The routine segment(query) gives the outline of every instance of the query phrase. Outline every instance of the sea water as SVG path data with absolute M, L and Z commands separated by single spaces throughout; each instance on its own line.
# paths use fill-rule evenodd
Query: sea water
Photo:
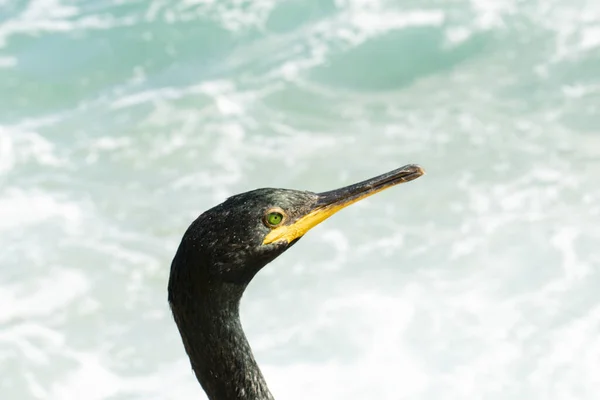
M 350 184 L 412 162 L 423 165 L 428 175 L 349 207 L 306 235 L 297 245 L 262 271 L 249 286 L 242 303 L 242 323 L 276 399 L 410 400 L 518 399 L 595 400 L 600 396 L 600 5 L 597 0 L 255 0 L 30 0 L 0 0 L 0 399 L 7 400 L 203 399 L 205 395 L 194 377 L 166 301 L 166 287 L 171 259 L 187 226 L 197 215 L 233 194 L 263 186 L 323 191 Z

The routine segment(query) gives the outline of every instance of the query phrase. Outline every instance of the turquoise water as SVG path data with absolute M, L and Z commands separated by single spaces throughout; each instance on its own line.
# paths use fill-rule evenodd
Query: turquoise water
M 600 184 L 600 2 L 595 0 L 251 1 L 134 1 L 0 0 L 0 398 L 5 399 L 97 400 L 205 398 L 190 369 L 165 297 L 170 262 L 183 232 L 196 215 L 234 193 L 266 186 L 322 191 L 355 182 L 408 163 L 422 164 L 429 174 L 349 208 L 315 230 L 255 278 L 242 303 L 242 322 L 276 399 L 510 399 L 595 400 L 600 392 Z

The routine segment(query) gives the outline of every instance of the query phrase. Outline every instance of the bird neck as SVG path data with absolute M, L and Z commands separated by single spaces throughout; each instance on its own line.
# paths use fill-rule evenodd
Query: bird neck
M 224 301 L 215 301 L 213 297 L 206 299 L 196 297 L 180 304 L 171 304 L 175 318 L 193 369 L 198 380 L 207 394 L 210 400 L 274 400 L 255 360 L 242 328 L 239 316 L 239 299 Z

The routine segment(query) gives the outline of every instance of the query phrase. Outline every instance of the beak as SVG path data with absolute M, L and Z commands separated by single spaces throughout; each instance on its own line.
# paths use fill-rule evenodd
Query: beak
M 264 239 L 263 244 L 269 244 L 278 241 L 286 240 L 289 243 L 301 237 L 309 230 L 342 209 L 350 205 L 393 186 L 413 180 L 425 174 L 424 169 L 418 165 L 410 164 L 376 177 L 348 186 L 334 190 L 317 194 L 317 200 L 313 209 L 305 215 L 288 224 L 273 229 Z

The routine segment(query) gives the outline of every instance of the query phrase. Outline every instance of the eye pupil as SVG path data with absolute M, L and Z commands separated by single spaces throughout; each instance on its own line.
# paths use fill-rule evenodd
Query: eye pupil
M 282 222 L 283 216 L 281 213 L 276 212 L 273 212 L 268 214 L 267 219 L 268 223 L 272 225 L 277 225 Z

